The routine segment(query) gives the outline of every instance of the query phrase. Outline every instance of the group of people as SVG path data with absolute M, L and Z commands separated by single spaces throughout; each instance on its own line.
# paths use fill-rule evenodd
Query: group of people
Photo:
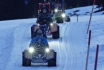
M 46 6 L 43 6 L 37 18 L 37 19 L 36 23 L 40 23 L 38 24 L 42 25 L 46 24 L 48 27 L 49 25 L 52 21 L 52 17 L 49 11 Z
M 38 24 L 42 25 L 46 24 L 46 29 L 47 29 L 52 21 L 52 17 L 48 10 L 46 6 L 43 6 L 40 13 L 39 14 L 37 18 L 37 19 L 36 23 L 40 23 Z M 43 36 L 43 31 L 40 29 L 38 29 L 36 33 L 36 37 L 35 37 L 32 39 L 30 45 L 31 43 L 31 45 L 35 43 L 36 41 L 41 42 L 42 42 L 42 40 L 44 45 L 48 45 L 48 43 L 46 37 Z

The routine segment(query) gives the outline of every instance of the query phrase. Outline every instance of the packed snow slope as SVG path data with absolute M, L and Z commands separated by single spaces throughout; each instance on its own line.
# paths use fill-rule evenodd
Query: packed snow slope
M 60 39 L 51 40 L 47 40 L 49 41 L 50 48 L 54 49 L 57 53 L 57 66 L 55 67 L 39 66 L 23 67 L 22 64 L 22 53 L 28 46 L 31 40 L 30 29 L 32 25 L 33 24 L 37 21 L 36 20 L 35 18 L 31 19 L 25 19 L 5 21 L 0 21 L 0 61 L 0 70 L 85 70 L 86 59 L 87 51 L 87 43 L 88 39 L 87 28 L 89 20 L 89 16 L 79 16 L 79 20 L 77 23 L 76 18 L 75 16 L 73 17 L 71 17 L 71 22 L 66 22 L 62 24 L 59 24 L 60 28 Z M 92 31 L 91 43 L 90 50 L 88 66 L 88 70 L 93 70 L 94 68 L 95 55 L 96 45 L 99 44 L 100 46 L 99 52 L 98 65 L 98 70 L 104 70 L 104 34 L 104 16 L 102 15 L 95 16 L 93 15 L 91 24 L 90 28 Z
M 75 14 L 82 16 L 89 16 L 92 10 L 92 6 L 84 6 L 86 7 L 81 7 L 70 9 L 64 10 L 66 11 L 66 15 L 67 14 L 70 16 L 75 16 Z M 103 15 L 104 13 L 104 11 L 102 11 L 98 12 L 95 11 L 101 10 L 102 7 L 97 8 L 97 5 L 94 5 L 94 7 L 93 12 L 96 12 L 96 13 L 92 13 L 95 15 Z

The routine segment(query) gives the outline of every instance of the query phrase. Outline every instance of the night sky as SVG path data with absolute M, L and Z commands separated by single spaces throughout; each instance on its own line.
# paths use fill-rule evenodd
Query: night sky
M 4 20 L 17 19 L 28 18 L 37 17 L 38 11 L 38 3 L 45 1 L 43 0 L 0 0 L 0 20 Z
M 8 20 L 15 19 L 30 18 L 37 17 L 38 9 L 38 4 L 39 2 L 43 2 L 43 0 L 0 0 L 0 20 Z M 83 6 L 92 5 L 93 1 L 94 0 L 65 0 L 65 8 L 71 8 Z M 99 2 L 103 1 L 101 2 L 104 3 L 104 0 L 99 1 L 101 0 L 97 0 L 98 2 L 96 3 L 102 4 Z M 60 0 L 56 0 L 56 2 L 63 2 Z
M 33 2 L 31 1 L 33 0 L 1 0 L 0 5 L 0 19 L 3 20 L 15 19 L 28 18 L 32 17 L 33 14 L 35 14 L 35 11 L 34 13 L 35 9 L 34 10 L 35 7 L 33 6 L 37 5 Z M 36 8 L 37 8 L 37 7 L 36 6 Z

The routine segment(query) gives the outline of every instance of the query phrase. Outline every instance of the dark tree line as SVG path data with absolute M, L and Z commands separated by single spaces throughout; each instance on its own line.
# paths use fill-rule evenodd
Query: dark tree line
M 38 3 L 42 1 L 39 0 L 0 0 L 0 20 L 4 20 L 17 19 L 27 18 L 31 18 L 34 16 L 32 15 L 37 15 L 38 9 L 37 11 L 38 7 Z
M 95 3 L 99 6 L 97 7 L 103 7 L 102 10 L 104 10 L 104 0 L 97 0 L 97 3 Z
M 37 17 L 38 9 L 38 4 L 39 2 L 43 2 L 43 0 L 0 0 L 0 20 L 4 20 L 17 19 L 28 18 Z M 85 6 L 92 5 L 93 4 L 93 0 L 67 0 L 63 1 L 65 2 L 65 8 L 71 8 Z M 103 9 L 104 11 L 104 0 L 96 0 L 96 5 L 97 3 L 98 7 L 103 6 L 102 10 Z M 60 0 L 56 0 L 56 2 L 63 2 Z

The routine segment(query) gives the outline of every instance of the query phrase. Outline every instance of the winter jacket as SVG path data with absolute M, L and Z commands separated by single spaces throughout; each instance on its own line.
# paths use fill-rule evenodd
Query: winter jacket
M 41 13 L 38 15 L 37 22 L 38 23 L 41 25 L 47 24 L 48 25 L 51 21 L 52 23 L 52 18 L 50 14 L 51 13 L 45 13 L 47 14 Z
M 36 45 L 34 44 L 39 43 L 43 45 L 44 46 L 48 45 L 48 42 L 46 38 L 42 36 L 37 36 L 35 37 L 31 40 L 30 46 L 31 45 Z

